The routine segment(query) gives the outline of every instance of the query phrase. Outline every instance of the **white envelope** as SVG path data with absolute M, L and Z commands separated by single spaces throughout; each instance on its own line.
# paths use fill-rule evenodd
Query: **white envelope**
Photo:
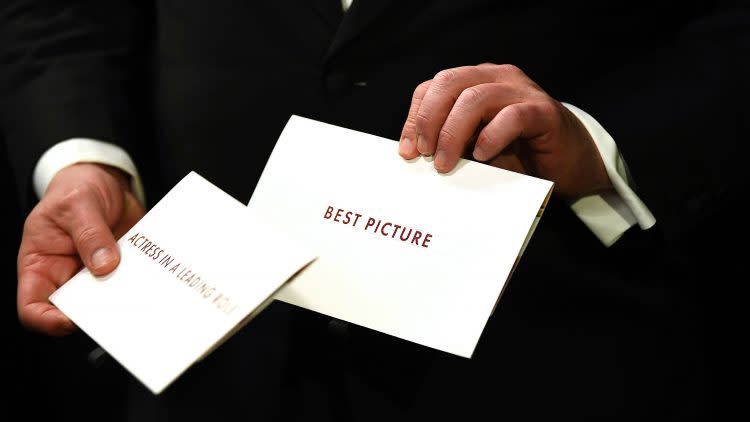
M 272 225 L 258 220 L 248 213 L 245 206 L 194 173 L 190 173 L 169 192 L 152 210 L 118 241 L 122 260 L 114 272 L 103 278 L 94 277 L 88 270 L 82 270 L 53 294 L 49 299 L 85 332 L 154 393 L 159 393 L 192 364 L 210 351 L 270 302 L 270 297 L 295 273 L 315 256 Z
M 449 174 L 437 174 L 429 158 L 419 158 L 407 162 L 399 157 L 394 141 L 294 116 L 289 121 L 277 143 L 248 205 L 248 210 L 264 220 L 283 227 L 314 250 L 319 258 L 276 295 L 277 299 L 424 345 L 465 357 L 470 357 L 499 296 L 538 219 L 552 189 L 551 182 L 464 160 Z

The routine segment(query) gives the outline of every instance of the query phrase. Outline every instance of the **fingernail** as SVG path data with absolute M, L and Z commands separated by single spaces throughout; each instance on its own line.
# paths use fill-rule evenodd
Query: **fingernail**
M 445 166 L 446 157 L 444 151 L 440 150 L 439 150 L 435 152 L 434 164 L 434 168 L 440 172 L 442 172 Z
M 427 155 L 427 148 L 426 141 L 421 133 L 418 134 L 417 145 L 418 149 L 420 153 Z
M 403 155 L 405 154 L 409 154 L 413 148 L 413 142 L 410 138 L 406 137 L 404 138 L 403 138 L 399 145 L 399 153 Z
M 99 248 L 93 253 L 91 258 L 91 262 L 94 268 L 101 268 L 114 261 L 115 257 L 114 253 L 108 248 Z

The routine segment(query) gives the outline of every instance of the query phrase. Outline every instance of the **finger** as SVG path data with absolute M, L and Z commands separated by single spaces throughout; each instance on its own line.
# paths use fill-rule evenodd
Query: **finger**
M 486 161 L 497 155 L 507 147 L 510 143 L 519 138 L 528 139 L 538 136 L 546 132 L 550 126 L 550 115 L 544 103 L 521 102 L 510 105 L 501 109 L 496 115 L 479 134 L 473 153 L 474 158 L 480 161 Z
M 477 65 L 477 67 L 491 71 L 494 76 L 494 81 L 499 82 L 513 83 L 533 87 L 539 91 L 543 90 L 532 80 L 517 66 L 510 64 L 503 64 L 484 63 Z
M 522 101 L 524 96 L 512 85 L 501 83 L 488 83 L 468 87 L 460 94 L 444 123 L 439 133 L 434 162 L 435 168 L 440 172 L 449 172 L 454 168 L 463 154 L 480 125 L 485 122 L 491 121 L 500 110 L 508 105 Z
M 103 206 L 95 193 L 85 185 L 73 190 L 62 200 L 59 213 L 54 216 L 55 222 L 70 235 L 81 259 L 86 267 L 95 275 L 104 275 L 115 269 L 119 262 L 119 254 L 113 234 L 106 220 Z
M 415 120 L 417 136 L 417 147 L 420 153 L 426 155 L 433 155 L 435 152 L 439 133 L 455 102 L 463 90 L 471 86 L 494 81 L 494 75 L 489 67 L 468 66 L 444 70 L 436 74 L 424 97 L 419 106 Z
M 48 301 L 48 297 L 58 288 L 57 284 L 51 279 L 33 271 L 26 271 L 19 275 L 19 281 L 17 297 L 18 318 L 25 327 L 51 335 L 60 336 L 72 333 L 76 328 L 73 322 L 58 309 Z M 72 260 L 72 257 L 67 257 Z
M 40 243 L 39 236 L 34 235 L 35 230 L 46 225 L 42 218 L 35 218 L 24 225 L 24 234 L 17 263 L 18 273 L 17 307 L 19 319 L 23 325 L 29 328 L 53 335 L 63 335 L 71 332 L 76 328 L 71 321 L 50 304 L 48 298 L 55 290 L 69 279 L 81 268 L 82 264 L 78 257 L 69 253 L 73 250 L 73 245 L 66 245 L 59 237 L 67 237 L 65 233 L 50 231 L 44 237 L 45 243 Z M 49 253 L 39 250 L 40 245 L 51 248 L 57 253 Z
M 413 94 L 406 121 L 403 127 L 399 143 L 399 153 L 403 159 L 411 159 L 416 158 L 419 154 L 417 147 L 416 117 L 420 104 L 432 81 L 423 82 L 417 86 Z

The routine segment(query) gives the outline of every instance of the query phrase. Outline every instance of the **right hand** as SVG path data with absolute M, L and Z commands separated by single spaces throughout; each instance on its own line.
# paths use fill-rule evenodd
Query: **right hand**
M 17 308 L 20 322 L 26 327 L 49 335 L 60 336 L 73 332 L 76 328 L 72 321 L 47 300 L 51 294 L 80 270 L 84 264 L 94 275 L 100 276 L 110 273 L 118 266 L 120 258 L 115 239 L 120 237 L 145 214 L 145 210 L 129 189 L 129 176 L 115 168 L 99 164 L 79 163 L 62 169 L 54 176 L 43 197 L 26 219 L 17 262 L 18 279 Z
M 491 165 L 553 181 L 555 194 L 571 200 L 614 189 L 597 147 L 589 132 L 576 115 L 547 93 L 516 66 L 485 63 L 475 66 L 465 66 L 441 71 L 431 80 L 421 83 L 415 90 L 399 144 L 399 154 L 408 161 L 420 155 L 434 155 L 434 165 L 437 172 L 446 173 L 452 171 L 466 153 L 471 153 L 474 159 Z

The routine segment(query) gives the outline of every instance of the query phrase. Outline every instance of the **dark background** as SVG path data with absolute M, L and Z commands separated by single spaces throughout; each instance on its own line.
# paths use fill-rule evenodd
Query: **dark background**
M 125 385 L 130 376 L 112 361 L 93 363 L 87 360 L 88 353 L 96 346 L 81 333 L 60 339 L 50 338 L 25 331 L 18 323 L 15 311 L 16 277 L 15 258 L 20 238 L 23 217 L 28 210 L 18 204 L 14 182 L 3 143 L 1 181 L 6 219 L 2 225 L 3 251 L 0 266 L 3 272 L 2 321 L 5 357 L 3 361 L 4 385 L 10 388 L 9 404 L 23 412 L 30 420 L 118 420 L 124 417 Z M 614 394 L 623 397 L 647 397 L 653 400 L 665 400 L 682 405 L 686 408 L 673 414 L 695 415 L 695 409 L 701 409 L 705 391 L 693 392 L 685 397 L 679 396 L 685 391 L 655 391 L 648 379 L 636 380 L 672 362 L 687 359 L 693 342 L 700 343 L 700 339 L 685 334 L 686 345 L 674 343 L 662 335 L 670 328 L 668 319 L 658 324 L 649 320 L 637 321 L 638 325 L 630 327 L 625 317 L 614 317 L 612 322 L 604 319 L 578 321 L 587 324 L 578 332 L 579 324 L 569 324 L 569 330 L 552 339 L 567 347 L 571 361 L 576 361 L 575 336 L 612 328 L 610 322 L 621 323 L 625 328 L 599 349 L 577 354 L 600 359 L 599 366 L 611 371 L 588 375 L 587 380 L 625 379 L 632 382 L 618 387 Z M 727 200 L 724 207 L 710 207 L 712 214 L 703 216 L 701 221 L 706 223 L 684 232 L 691 234 L 677 245 L 687 252 L 678 254 L 695 260 L 675 263 L 681 276 L 667 279 L 671 283 L 685 285 L 693 292 L 691 282 L 695 284 L 701 304 L 704 295 L 711 301 L 712 295 L 732 295 L 737 280 L 728 276 L 731 272 L 726 263 L 740 263 L 736 256 L 741 249 L 725 248 L 728 240 L 736 240 L 736 218 L 742 218 L 740 203 Z M 683 163 L 682 172 L 665 173 L 661 166 L 655 166 L 655 177 L 665 180 L 664 185 L 675 186 L 688 173 L 701 174 L 699 170 Z M 701 87 L 683 85 L 676 81 L 668 86 L 676 92 L 667 106 L 680 105 L 681 92 L 692 92 Z M 705 145 L 707 156 L 696 155 L 697 164 L 710 163 L 723 152 L 718 146 Z M 531 286 L 516 282 L 503 304 L 506 310 L 514 304 L 508 301 Z M 565 368 L 548 359 L 539 368 L 564 372 Z M 666 262 L 655 257 L 647 263 L 656 271 L 666 266 Z M 702 374 L 675 373 L 675 375 L 699 380 Z M 616 355 L 620 361 L 605 361 L 608 353 L 596 353 L 600 350 Z M 688 386 L 698 388 L 711 385 L 708 381 L 702 385 L 698 382 Z M 634 393 L 627 388 L 645 390 L 648 394 Z M 680 380 L 662 383 L 666 386 L 678 385 Z M 214 127 L 208 121 L 203 129 L 212 131 Z M 550 224 L 552 215 L 546 215 L 543 224 Z M 692 125 L 680 125 L 686 132 L 692 130 Z M 522 261 L 518 274 L 528 270 Z M 729 190 L 736 199 L 741 190 Z M 542 249 L 534 248 L 527 253 L 541 253 Z M 206 160 L 225 166 L 221 160 Z M 641 328 L 648 334 L 643 336 L 636 330 Z M 646 407 L 652 403 L 632 403 Z M 223 185 L 231 185 L 231 180 L 224 180 Z M 179 107 L 165 107 L 170 110 L 180 110 Z M 652 154 L 640 154 L 650 160 Z M 631 235 L 649 235 L 637 231 Z M 259 138 L 274 139 L 270 134 Z M 555 385 L 543 386 L 553 391 Z M 502 325 L 502 319 L 496 319 L 496 324 Z M 706 90 L 713 91 L 716 87 L 708 86 Z M 585 391 L 598 391 L 595 386 Z M 620 251 L 628 246 L 619 244 Z M 591 400 L 591 405 L 596 407 L 596 400 Z M 585 103 L 577 104 L 588 110 Z M 390 339 L 380 338 L 386 344 Z

